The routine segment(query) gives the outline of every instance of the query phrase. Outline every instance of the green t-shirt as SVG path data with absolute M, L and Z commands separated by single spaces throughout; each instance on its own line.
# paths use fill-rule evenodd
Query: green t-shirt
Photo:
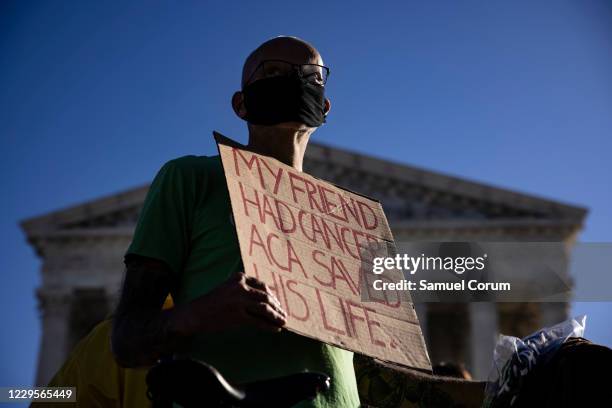
M 132 243 L 125 254 L 136 254 L 164 261 L 177 276 L 178 287 L 173 295 L 176 304 L 186 303 L 210 291 L 225 281 L 232 274 L 242 268 L 239 246 L 231 213 L 230 201 L 220 157 L 188 155 L 168 161 L 159 171 L 151 185 L 140 214 Z M 359 400 L 353 364 L 353 353 L 284 330 L 280 333 L 272 333 L 247 328 L 213 335 L 200 335 L 195 337 L 189 355 L 213 365 L 232 382 L 239 383 L 276 377 L 308 370 L 328 373 L 332 379 L 332 389 L 311 402 L 304 402 L 298 407 L 358 407 Z

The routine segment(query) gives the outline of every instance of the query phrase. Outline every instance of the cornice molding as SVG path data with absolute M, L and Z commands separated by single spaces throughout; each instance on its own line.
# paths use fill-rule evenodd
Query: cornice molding
M 385 179 L 393 179 L 413 185 L 425 187 L 434 191 L 444 192 L 522 209 L 530 211 L 559 214 L 566 218 L 583 219 L 588 210 L 583 207 L 562 203 L 558 201 L 518 192 L 433 171 L 415 167 L 353 152 L 317 143 L 311 143 L 308 147 L 306 168 L 320 164 L 329 167 L 333 164 L 342 167 L 348 171 L 359 171 Z

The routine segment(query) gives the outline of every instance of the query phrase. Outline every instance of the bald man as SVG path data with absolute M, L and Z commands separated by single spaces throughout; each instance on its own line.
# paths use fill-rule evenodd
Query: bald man
M 185 355 L 210 363 L 232 382 L 239 383 L 277 377 L 308 370 L 326 373 L 332 377 L 331 389 L 312 401 L 305 401 L 301 406 L 324 407 L 358 407 L 359 403 L 352 353 L 284 330 L 286 314 L 270 289 L 261 281 L 244 275 L 235 228 L 232 222 L 229 196 L 219 156 L 202 156 L 188 155 L 168 161 L 158 172 L 151 186 L 141 211 L 132 242 L 125 255 L 126 270 L 122 292 L 113 323 L 112 350 L 119 363 L 126 367 L 151 366 L 161 355 L 176 354 Z M 247 123 L 249 136 L 248 147 L 253 151 L 275 158 L 301 172 L 309 136 L 323 123 L 330 108 L 330 100 L 324 97 L 325 83 L 329 72 L 317 50 L 306 42 L 293 37 L 278 37 L 264 43 L 249 55 L 243 67 L 242 89 L 233 95 L 231 102 L 236 115 Z M 176 306 L 173 310 L 159 311 L 169 292 L 174 299 Z
M 380 407 L 449 406 L 478 407 L 482 400 L 484 384 L 429 376 L 412 370 L 392 368 L 364 356 L 358 356 L 353 366 L 353 353 L 283 330 L 287 316 L 269 288 L 261 281 L 244 275 L 225 179 L 219 156 L 198 156 L 191 155 L 170 160 L 160 169 L 151 185 L 140 215 L 132 242 L 125 255 L 126 272 L 121 297 L 113 319 L 112 351 L 120 365 L 133 368 L 151 366 L 160 356 L 173 354 L 192 357 L 213 365 L 232 382 L 239 383 L 272 378 L 308 370 L 328 373 L 332 377 L 331 390 L 299 405 L 305 407 L 356 407 L 360 405 L 355 369 L 357 368 L 361 395 L 365 402 Z M 278 37 L 264 43 L 249 55 L 243 67 L 241 91 L 234 93 L 231 101 L 234 113 L 248 124 L 250 150 L 275 158 L 301 172 L 309 136 L 323 123 L 330 109 L 330 102 L 324 92 L 329 71 L 317 50 L 305 41 L 292 37 Z M 175 309 L 159 311 L 169 292 L 175 301 Z

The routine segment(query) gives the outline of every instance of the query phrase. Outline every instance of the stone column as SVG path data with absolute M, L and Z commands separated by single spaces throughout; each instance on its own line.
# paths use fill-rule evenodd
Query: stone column
M 470 318 L 470 329 L 471 363 L 470 370 L 473 377 L 478 380 L 483 380 L 487 378 L 493 359 L 493 352 L 497 337 L 498 331 L 496 304 L 489 302 L 473 302 L 469 304 Z
M 69 317 L 71 296 L 69 292 L 61 291 L 52 291 L 43 289 L 39 289 L 37 295 L 39 302 L 39 309 L 41 313 L 42 327 L 42 333 L 39 354 L 36 381 L 36 386 L 45 386 L 65 361 L 67 348 L 67 344 L 69 333 Z

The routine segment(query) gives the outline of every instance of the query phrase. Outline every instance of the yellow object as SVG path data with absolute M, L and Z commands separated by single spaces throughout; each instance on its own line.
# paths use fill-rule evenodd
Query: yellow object
M 38 408 L 65 407 L 90 407 L 94 408 L 121 407 L 150 407 L 151 403 L 146 394 L 146 384 L 145 380 L 148 368 L 136 369 L 127 369 L 118 365 L 113 356 L 110 345 L 112 319 L 106 319 L 101 322 L 84 338 L 75 347 L 64 364 L 50 381 L 48 387 L 72 386 L 76 388 L 77 404 L 55 403 L 32 403 L 31 407 Z M 169 294 L 163 305 L 163 309 L 173 308 L 173 300 Z
M 168 296 L 166 298 L 162 307 L 162 310 L 170 309 L 170 308 L 174 307 L 174 304 L 172 296 L 169 293 Z

